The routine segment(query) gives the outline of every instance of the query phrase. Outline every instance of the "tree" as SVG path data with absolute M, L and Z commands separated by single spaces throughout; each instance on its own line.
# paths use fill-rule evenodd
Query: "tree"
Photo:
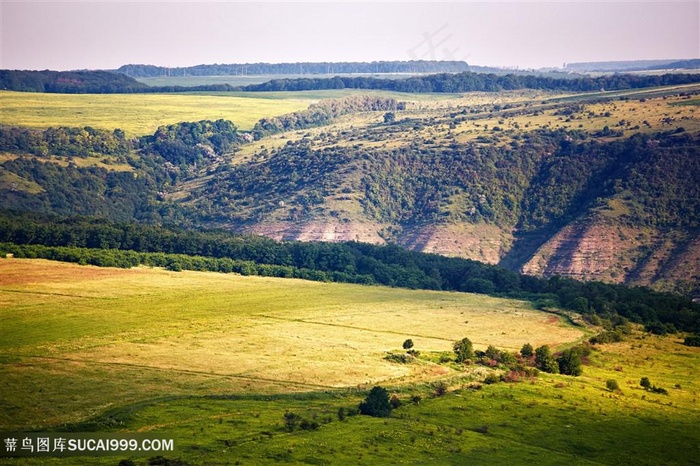
M 391 123 L 395 121 L 395 116 L 394 112 L 388 112 L 384 114 L 384 122 L 387 123 Z
M 392 408 L 387 390 L 379 386 L 375 386 L 370 391 L 364 401 L 360 403 L 359 408 L 361 414 L 376 417 L 387 417 L 390 415 Z
M 408 339 L 403 342 L 403 349 L 406 350 L 410 350 L 412 347 L 413 349 L 414 344 L 412 340 L 413 339 Z
M 566 375 L 578 376 L 582 373 L 580 352 L 572 348 L 564 351 L 557 360 L 559 372 Z
M 553 356 L 550 351 L 549 347 L 546 345 L 542 345 L 535 350 L 535 362 L 536 366 L 545 372 L 554 373 L 558 373 L 559 367 L 557 360 Z
M 616 380 L 610 379 L 606 381 L 606 388 L 611 391 L 614 392 L 619 390 L 619 386 Z
M 534 353 L 533 346 L 529 343 L 525 343 L 527 344 L 524 344 L 520 351 L 521 356 L 525 358 L 531 358 Z
M 652 386 L 651 382 L 650 382 L 649 378 L 645 377 L 643 377 L 640 382 L 640 386 L 641 386 L 646 390 L 650 390 Z
M 467 338 L 463 338 L 463 339 L 459 341 L 454 343 L 453 349 L 456 355 L 456 361 L 461 363 L 474 357 L 474 353 L 473 346 L 471 341 Z

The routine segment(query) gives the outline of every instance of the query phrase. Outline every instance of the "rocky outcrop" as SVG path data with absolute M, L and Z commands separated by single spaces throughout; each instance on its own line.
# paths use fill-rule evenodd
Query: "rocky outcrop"
M 659 289 L 690 292 L 700 280 L 700 235 L 699 231 L 665 230 L 646 227 L 633 227 L 617 225 L 603 218 L 584 218 L 562 228 L 539 248 L 520 269 L 522 273 L 540 276 L 562 275 L 582 280 L 593 280 L 634 285 L 653 286 Z

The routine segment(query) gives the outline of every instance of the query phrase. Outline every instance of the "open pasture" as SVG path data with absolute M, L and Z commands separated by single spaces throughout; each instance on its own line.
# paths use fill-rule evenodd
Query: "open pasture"
M 285 99 L 270 99 L 221 93 L 216 95 L 194 94 L 101 94 L 97 95 L 29 93 L 0 91 L 0 124 L 17 125 L 39 128 L 62 126 L 82 127 L 87 126 L 103 129 L 121 128 L 131 137 L 152 134 L 159 126 L 187 121 L 226 119 L 232 121 L 241 129 L 248 130 L 261 118 L 279 115 L 305 109 L 318 99 L 312 96 L 308 98 L 296 96 Z
M 382 359 L 386 351 L 401 349 L 402 341 L 411 337 L 420 351 L 451 351 L 452 342 L 467 336 L 482 350 L 489 344 L 516 350 L 526 342 L 557 345 L 579 339 L 584 332 L 561 323 L 554 316 L 532 310 L 527 303 L 468 294 L 419 291 L 196 272 L 172 272 L 142 268 L 129 270 L 105 269 L 38 260 L 0 260 L 0 357 L 2 361 L 0 426 L 14 428 L 77 421 L 109 407 L 146 398 L 176 394 L 269 393 L 339 389 L 381 383 L 407 383 L 447 374 L 450 368 L 430 364 L 396 365 Z

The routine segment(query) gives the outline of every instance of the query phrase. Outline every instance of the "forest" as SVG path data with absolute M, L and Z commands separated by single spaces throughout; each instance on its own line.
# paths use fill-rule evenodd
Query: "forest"
M 336 73 L 341 74 L 347 74 L 360 73 L 364 74 L 377 73 L 422 73 L 459 72 L 468 70 L 468 64 L 462 61 L 445 61 L 413 60 L 409 61 L 344 62 L 319 62 L 218 64 L 170 68 L 160 66 L 131 64 L 122 66 L 115 71 L 133 77 L 192 76 L 258 75 L 291 74 L 319 74 L 324 75 Z
M 233 86 L 226 84 L 203 85 L 190 87 L 180 86 L 148 86 L 122 73 L 103 71 L 77 71 L 73 72 L 0 70 L 0 88 L 5 90 L 58 93 L 155 93 L 205 91 L 216 92 L 236 91 L 253 92 L 355 89 L 380 90 L 411 93 L 436 93 L 495 92 L 522 89 L 580 92 L 593 92 L 700 83 L 700 74 L 682 74 L 644 75 L 618 74 L 593 77 L 556 78 L 534 74 L 514 74 L 498 75 L 491 73 L 464 72 L 435 74 L 397 79 L 388 79 L 369 77 L 349 77 L 345 76 L 273 79 L 264 83 L 245 86 Z

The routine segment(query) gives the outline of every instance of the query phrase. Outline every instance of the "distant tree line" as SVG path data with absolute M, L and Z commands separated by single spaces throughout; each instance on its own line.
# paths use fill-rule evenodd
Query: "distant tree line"
M 252 92 L 363 89 L 381 90 L 411 93 L 435 93 L 494 92 L 522 89 L 532 89 L 575 92 L 634 89 L 659 86 L 690 84 L 700 82 L 700 74 L 682 74 L 644 75 L 618 74 L 595 77 L 556 78 L 535 74 L 513 74 L 499 75 L 491 73 L 460 72 L 435 74 L 398 79 L 389 79 L 369 77 L 348 77 L 344 76 L 284 79 L 274 79 L 264 83 L 244 86 L 233 86 L 226 84 L 219 84 L 195 86 L 149 86 L 121 73 L 101 71 L 60 72 L 54 71 L 20 71 L 0 70 L 0 89 L 20 91 L 63 93 L 153 93 L 199 91 L 247 91 Z
M 695 83 L 700 82 L 700 74 L 637 75 L 619 74 L 596 77 L 585 77 L 570 79 L 549 77 L 534 75 L 502 75 L 466 72 L 451 74 L 447 73 L 391 80 L 368 77 L 299 78 L 295 79 L 276 79 L 265 83 L 245 86 L 240 90 L 249 91 L 290 91 L 340 89 L 370 89 L 414 93 L 456 93 L 482 91 L 487 92 L 496 92 L 508 90 L 527 89 L 579 92 L 586 92 L 606 90 L 619 90 Z
M 467 71 L 469 67 L 467 63 L 462 61 L 441 61 L 414 60 L 410 61 L 343 62 L 319 62 L 216 64 L 172 68 L 159 66 L 134 64 L 124 65 L 115 71 L 133 77 L 197 76 L 262 75 L 282 74 L 286 75 L 303 74 L 318 74 L 325 75 L 329 74 L 380 73 L 430 73 Z
M 672 324 L 679 330 L 700 332 L 700 306 L 684 296 L 655 292 L 646 288 L 590 282 L 581 282 L 557 276 L 547 279 L 521 275 L 511 271 L 470 260 L 409 251 L 394 245 L 381 246 L 359 243 L 321 243 L 279 242 L 263 237 L 234 235 L 215 231 L 181 231 L 131 223 L 117 223 L 85 218 L 67 218 L 3 211 L 0 217 L 0 242 L 24 245 L 130 251 L 142 253 L 157 253 L 183 255 L 180 261 L 182 269 L 190 268 L 184 256 L 232 260 L 282 268 L 271 274 L 278 276 L 295 276 L 295 270 L 307 270 L 310 279 L 384 285 L 400 287 L 485 293 L 529 299 L 540 307 L 560 306 L 588 316 L 615 317 L 619 315 L 635 322 Z
M 48 70 L 42 71 L 0 70 L 0 89 L 7 90 L 30 92 L 86 94 L 128 93 L 148 89 L 148 86 L 122 74 L 105 71 L 52 71 Z

